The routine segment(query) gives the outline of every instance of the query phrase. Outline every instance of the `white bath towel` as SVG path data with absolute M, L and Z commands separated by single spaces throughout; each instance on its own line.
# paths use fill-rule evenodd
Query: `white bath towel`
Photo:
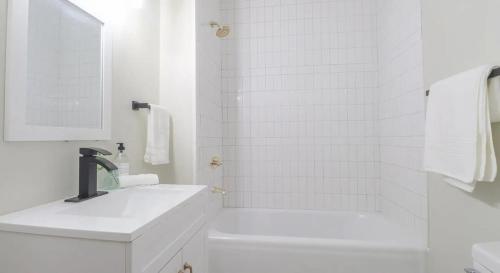
M 169 152 L 170 136 L 170 116 L 165 107 L 150 104 L 151 108 L 149 112 L 147 126 L 147 137 L 146 152 L 144 158 L 144 162 L 154 165 L 170 164 L 169 158 L 170 156 Z
M 473 191 L 477 181 L 493 181 L 497 173 L 496 159 L 493 147 L 488 96 L 488 78 L 494 66 L 486 65 L 462 73 L 436 83 L 431 88 L 427 108 L 425 142 L 424 169 L 433 172 L 444 175 L 447 182 L 469 192 Z
M 159 179 L 157 175 L 155 174 L 143 174 L 139 175 L 129 175 L 121 176 L 119 177 L 120 187 L 124 188 L 142 185 L 154 185 L 159 184 Z

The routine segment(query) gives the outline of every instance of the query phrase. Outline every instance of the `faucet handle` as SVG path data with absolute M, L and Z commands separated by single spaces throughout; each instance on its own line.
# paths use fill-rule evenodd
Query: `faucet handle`
M 106 156 L 108 155 L 112 155 L 112 153 L 104 149 L 98 148 L 94 148 L 90 147 L 92 148 L 80 148 L 80 154 L 84 156 L 96 156 L 99 154 Z

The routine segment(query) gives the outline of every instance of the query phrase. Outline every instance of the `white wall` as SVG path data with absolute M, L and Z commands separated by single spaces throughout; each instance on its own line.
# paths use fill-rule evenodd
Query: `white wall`
M 151 167 L 143 162 L 145 143 L 145 114 L 131 111 L 130 101 L 135 99 L 154 103 L 158 103 L 158 74 L 159 42 L 158 38 L 159 2 L 155 0 L 145 0 L 142 9 L 124 9 L 122 3 L 110 7 L 113 15 L 114 32 L 113 37 L 113 105 L 112 120 L 113 140 L 100 142 L 4 142 L 0 142 L 0 214 L 14 211 L 76 194 L 78 182 L 78 148 L 88 146 L 104 147 L 112 151 L 116 150 L 114 143 L 122 141 L 126 143 L 130 159 L 132 173 L 154 172 L 160 174 L 161 179 L 165 180 L 167 172 L 165 167 Z M 0 91 L 0 132 L 3 131 L 5 48 L 6 16 L 7 0 L 0 0 Z
M 222 166 L 214 170 L 209 164 L 214 156 L 222 157 L 222 110 L 221 87 L 221 40 L 215 34 L 216 30 L 209 26 L 210 21 L 220 22 L 219 0 L 198 0 L 196 8 L 197 32 L 196 50 L 197 54 L 197 111 L 196 115 L 197 119 L 197 166 L 196 183 L 206 185 L 210 188 L 215 186 L 222 187 Z M 213 214 L 222 207 L 222 198 L 220 194 L 212 194 L 210 200 L 210 210 Z
M 375 127 L 375 97 L 377 93 L 377 77 L 376 1 L 371 0 L 287 1 L 222 0 L 222 21 L 234 27 L 233 34 L 223 42 L 223 61 L 224 153 L 225 159 L 224 186 L 230 192 L 225 201 L 227 207 L 248 207 L 355 210 L 374 211 L 376 207 L 379 171 L 378 164 L 378 145 Z
M 160 0 L 161 10 L 160 35 L 160 104 L 167 108 L 171 116 L 171 162 L 169 166 L 169 176 L 167 180 L 172 183 L 191 184 L 195 183 L 196 157 L 196 48 L 195 0 Z
M 172 160 L 170 181 L 185 184 L 202 184 L 210 187 L 222 185 L 222 168 L 212 169 L 209 164 L 213 156 L 222 157 L 222 119 L 221 96 L 221 62 L 220 39 L 215 36 L 215 30 L 210 27 L 209 21 L 219 21 L 219 0 L 161 0 L 161 25 L 160 98 L 161 104 L 167 107 L 172 116 Z M 222 206 L 222 200 L 220 196 L 212 195 L 211 206 L 215 211 Z
M 427 183 L 426 174 L 422 170 L 423 141 L 425 122 L 425 100 L 423 83 L 421 17 L 420 0 L 378 0 L 378 7 L 379 77 L 380 88 L 378 94 L 378 127 L 380 139 L 380 161 L 381 191 L 380 200 L 382 212 L 389 218 L 414 229 L 425 237 L 427 230 Z
M 461 0 L 423 0 L 424 79 L 426 87 L 443 78 L 470 68 L 486 63 L 500 64 L 500 37 L 498 27 L 498 10 L 500 10 L 500 0 L 479 0 L 475 1 Z M 471 195 L 448 185 L 437 176 L 431 175 L 429 182 L 429 221 L 430 273 L 455 272 L 462 272 L 463 268 L 471 265 L 471 248 L 472 244 L 479 242 L 500 240 L 500 179 L 497 178 L 494 184 L 480 184 Z M 496 154 L 500 156 L 500 125 L 493 125 L 493 132 L 494 143 L 496 147 Z
M 210 164 L 212 157 L 217 156 L 222 159 L 222 111 L 221 88 L 221 56 L 220 39 L 216 37 L 214 29 L 209 26 L 211 21 L 220 21 L 219 0 L 161 0 L 161 24 L 160 98 L 161 104 L 167 107 L 172 116 L 172 160 L 169 181 L 184 184 L 197 184 L 206 185 L 210 188 L 217 186 L 222 187 L 222 168 L 212 169 Z M 215 214 L 222 206 L 222 196 L 214 193 L 210 197 L 208 208 L 209 214 Z

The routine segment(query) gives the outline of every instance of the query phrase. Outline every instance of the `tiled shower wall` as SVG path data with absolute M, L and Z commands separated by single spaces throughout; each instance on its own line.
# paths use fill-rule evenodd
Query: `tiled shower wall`
M 378 16 L 380 84 L 379 97 L 379 121 L 381 166 L 381 196 L 380 200 L 382 212 L 389 217 L 401 223 L 415 228 L 425 234 L 427 223 L 427 202 L 426 175 L 421 169 L 424 139 L 425 103 L 422 69 L 422 49 L 420 5 L 420 0 L 379 0 Z
M 202 184 L 207 185 L 210 189 L 214 186 L 222 187 L 222 168 L 212 169 L 209 164 L 213 156 L 222 156 L 222 110 L 221 87 L 221 40 L 215 36 L 215 30 L 209 26 L 209 21 L 219 21 L 220 17 L 219 0 L 197 0 L 196 2 L 197 68 L 197 89 L 196 102 L 197 112 L 196 116 L 197 120 L 196 132 L 197 138 L 197 144 L 196 159 L 197 163 L 196 180 L 197 184 Z M 222 207 L 222 199 L 220 195 L 210 194 L 209 213 L 215 213 L 217 209 Z
M 350 210 L 373 211 L 378 209 L 377 201 L 379 194 L 379 159 L 376 110 L 378 83 L 377 16 L 377 0 L 222 0 L 221 7 L 222 21 L 232 27 L 232 34 L 222 42 L 223 143 L 225 164 L 224 173 L 224 186 L 228 192 L 224 202 L 226 207 L 253 207 L 334 210 Z

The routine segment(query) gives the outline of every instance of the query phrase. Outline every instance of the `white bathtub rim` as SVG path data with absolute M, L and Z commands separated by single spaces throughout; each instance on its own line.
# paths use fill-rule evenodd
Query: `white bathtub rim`
M 371 216 L 382 217 L 385 221 L 386 219 L 381 212 L 373 211 L 362 211 L 340 210 L 332 210 L 334 211 L 326 210 L 302 209 L 285 209 L 263 208 L 222 208 L 217 212 L 216 217 L 224 213 L 231 212 L 236 212 L 240 211 L 247 212 L 261 212 L 284 213 L 307 213 L 322 214 L 326 215 L 331 214 L 343 214 L 348 215 L 367 216 Z
M 398 252 L 427 252 L 428 248 L 423 245 L 413 244 L 408 244 L 397 242 L 379 242 L 360 240 L 345 239 L 319 238 L 294 237 L 288 236 L 249 235 L 245 234 L 234 234 L 221 232 L 211 228 L 208 232 L 208 239 L 211 244 L 262 244 L 280 246 L 286 248 L 301 247 L 299 248 L 307 247 L 334 250 L 358 250 L 375 251 Z
M 234 213 L 239 211 L 246 212 L 261 212 L 284 213 L 298 214 L 305 213 L 312 213 L 322 215 L 336 214 L 343 215 L 355 215 L 362 218 L 367 217 L 372 217 L 377 218 L 385 222 L 395 225 L 395 223 L 389 219 L 380 212 L 375 211 L 375 212 L 352 211 L 344 210 L 334 211 L 318 210 L 296 209 L 278 209 L 256 208 L 221 208 L 214 216 L 210 224 L 211 227 L 215 227 L 217 223 L 217 219 L 222 215 L 228 213 Z M 422 236 L 419 234 L 414 230 L 404 228 L 417 236 Z
M 323 238 L 303 236 L 270 235 L 264 234 L 253 234 L 229 232 L 220 230 L 218 219 L 226 213 L 253 212 L 290 213 L 292 214 L 311 213 L 322 215 L 336 214 L 345 215 L 354 215 L 357 217 L 372 217 L 391 224 L 395 224 L 380 213 L 376 212 L 331 211 L 305 210 L 275 209 L 255 208 L 224 208 L 219 211 L 217 216 L 213 218 L 208 231 L 208 239 L 214 242 L 227 243 L 244 243 L 279 244 L 284 246 L 303 247 L 338 248 L 349 248 L 354 249 L 398 251 L 428 251 L 426 243 L 419 234 L 415 233 L 413 238 L 412 236 L 400 241 L 394 240 L 371 240 L 343 238 Z M 413 231 L 408 230 L 413 236 Z

